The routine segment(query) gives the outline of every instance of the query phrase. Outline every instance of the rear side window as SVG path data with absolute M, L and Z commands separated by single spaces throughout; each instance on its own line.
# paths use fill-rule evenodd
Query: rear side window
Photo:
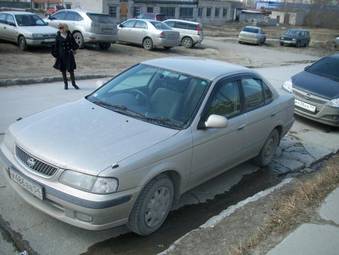
M 147 24 L 143 21 L 136 21 L 135 25 L 133 26 L 136 28 L 147 29 Z
M 161 22 L 151 21 L 151 24 L 158 30 L 170 30 L 171 28 L 167 25 L 166 24 Z
M 174 27 L 175 26 L 175 22 L 173 21 L 168 21 L 164 22 L 165 24 L 171 27 Z
M 134 25 L 136 21 L 134 20 L 131 20 L 127 21 L 123 23 L 122 22 L 123 27 L 131 28 L 135 26 Z
M 241 80 L 242 87 L 244 95 L 245 102 L 245 110 L 248 111 L 255 109 L 265 104 L 265 99 L 264 95 L 261 81 L 253 78 L 245 78 Z
M 6 14 L 0 13 L 0 23 L 5 24 L 6 22 Z
M 175 28 L 184 29 L 192 30 L 196 30 L 197 26 L 194 24 L 182 22 L 176 22 L 175 24 Z
M 79 15 L 79 14 L 75 12 L 69 11 L 66 16 L 65 18 L 66 20 L 75 21 L 80 21 L 84 19 Z
M 87 12 L 88 17 L 94 22 L 99 23 L 114 24 L 115 22 L 114 18 L 109 15 L 104 14 L 88 13 Z

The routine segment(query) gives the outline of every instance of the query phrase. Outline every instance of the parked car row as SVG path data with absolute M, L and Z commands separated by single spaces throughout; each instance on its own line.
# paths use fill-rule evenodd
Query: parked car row
M 83 48 L 85 44 L 95 44 L 103 50 L 107 49 L 114 43 L 118 41 L 138 44 L 142 45 L 145 49 L 151 50 L 155 47 L 164 47 L 167 49 L 180 45 L 190 48 L 203 41 L 203 36 L 202 28 L 200 23 L 181 20 L 170 19 L 163 22 L 156 20 L 161 18 L 159 15 L 149 16 L 144 15 L 142 19 L 130 19 L 122 23 L 117 26 L 115 21 L 110 15 L 87 12 L 80 10 L 63 9 L 51 15 L 45 20 L 41 19 L 38 15 L 27 12 L 0 12 L 0 39 L 17 43 L 23 51 L 29 46 L 49 45 L 53 43 L 57 31 L 56 29 L 60 23 L 66 23 L 74 37 L 80 48 Z
M 298 48 L 301 47 L 305 47 L 309 46 L 310 40 L 310 35 L 309 31 L 302 29 L 289 29 L 284 33 L 283 33 L 279 39 L 280 44 L 281 46 L 288 45 L 292 45 Z M 245 26 L 239 34 L 238 41 L 240 43 L 248 43 L 252 44 L 261 45 L 265 43 L 266 39 L 266 34 L 263 30 L 262 28 L 254 26 Z

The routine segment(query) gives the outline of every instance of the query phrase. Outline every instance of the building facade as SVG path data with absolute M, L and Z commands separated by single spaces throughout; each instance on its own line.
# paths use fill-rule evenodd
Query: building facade
M 167 18 L 172 18 L 196 21 L 206 24 L 220 25 L 230 21 L 234 20 L 236 9 L 241 8 L 243 4 L 241 0 L 230 1 L 226 0 L 65 0 L 65 3 L 71 4 L 71 8 L 78 8 L 95 12 L 100 12 L 109 14 L 120 21 L 135 17 L 142 13 L 160 13 L 165 14 Z

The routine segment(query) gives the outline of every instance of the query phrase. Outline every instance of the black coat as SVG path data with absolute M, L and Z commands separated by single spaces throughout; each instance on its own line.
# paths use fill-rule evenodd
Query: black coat
M 66 38 L 63 38 L 60 33 L 61 32 L 57 32 L 56 41 L 55 45 L 52 48 L 52 54 L 56 59 L 55 63 L 53 67 L 61 71 L 72 71 L 76 68 L 76 64 L 74 56 L 74 51 L 79 48 L 79 47 L 74 38 L 70 32 L 67 32 L 67 34 Z

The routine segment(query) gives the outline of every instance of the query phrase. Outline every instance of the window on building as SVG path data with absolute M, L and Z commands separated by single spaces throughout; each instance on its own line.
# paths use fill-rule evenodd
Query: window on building
M 160 13 L 164 14 L 167 18 L 174 18 L 175 16 L 175 7 L 160 7 Z
M 220 8 L 215 8 L 215 16 L 217 19 L 220 15 Z
M 206 17 L 211 17 L 211 10 L 212 8 L 211 7 L 207 7 L 206 12 Z
M 226 17 L 227 15 L 228 9 L 227 8 L 223 8 L 223 17 Z
M 153 13 L 153 7 L 147 7 L 147 13 Z
M 133 12 L 133 17 L 136 17 L 141 14 L 141 7 L 137 6 L 135 6 Z
M 204 8 L 200 7 L 198 9 L 198 17 L 202 17 L 203 15 L 203 9 Z
M 117 16 L 117 7 L 115 6 L 109 6 L 109 15 L 116 18 Z
M 192 18 L 193 16 L 193 8 L 189 7 L 181 7 L 180 10 L 180 18 Z

